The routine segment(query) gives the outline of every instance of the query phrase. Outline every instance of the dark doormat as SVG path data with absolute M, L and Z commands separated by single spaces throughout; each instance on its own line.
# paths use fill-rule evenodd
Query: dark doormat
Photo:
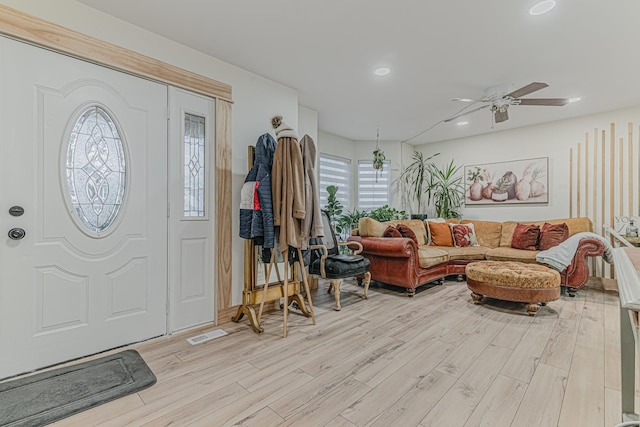
M 41 426 L 141 390 L 155 384 L 156 377 L 136 350 L 128 350 L 119 353 L 75 365 L 57 369 L 10 381 L 0 384 L 0 426 Z

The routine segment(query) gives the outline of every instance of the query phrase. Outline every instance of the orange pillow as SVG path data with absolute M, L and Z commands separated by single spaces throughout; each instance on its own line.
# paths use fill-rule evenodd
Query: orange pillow
M 416 244 L 417 246 L 418 242 L 418 241 L 417 237 L 415 233 L 411 228 L 404 224 L 398 224 L 396 227 L 402 236 L 403 237 L 412 239 Z
M 522 224 L 518 223 L 515 228 L 512 239 L 511 246 L 512 248 L 528 250 L 537 250 L 537 247 L 540 234 L 540 228 L 538 225 L 530 224 Z
M 385 230 L 382 237 L 386 237 L 399 238 L 403 237 L 400 231 L 395 227 L 390 225 Z
M 554 224 L 544 223 L 540 233 L 540 237 L 538 247 L 539 250 L 546 250 L 558 245 L 567 239 L 569 236 L 568 224 L 564 223 L 558 224 Z
M 453 241 L 450 227 L 448 223 L 429 222 L 428 224 L 431 237 L 431 241 L 430 245 L 439 246 L 446 246 L 453 247 Z

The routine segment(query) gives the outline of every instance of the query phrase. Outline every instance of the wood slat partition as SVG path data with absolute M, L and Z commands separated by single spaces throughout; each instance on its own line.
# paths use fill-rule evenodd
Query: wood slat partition
M 629 122 L 628 127 L 628 204 L 628 216 L 633 216 L 633 187 L 634 189 L 633 180 L 633 124 Z
M 129 74 L 161 83 L 178 87 L 216 99 L 216 136 L 215 140 L 216 162 L 216 205 L 215 209 L 216 221 L 216 280 L 217 312 L 230 307 L 232 283 L 231 273 L 232 239 L 230 234 L 232 226 L 231 203 L 231 121 L 232 89 L 229 85 L 121 47 L 97 39 L 30 15 L 4 5 L 0 5 L 0 35 L 24 42 Z
M 606 147 L 605 130 L 602 130 L 601 133 L 602 150 L 601 165 L 601 209 L 600 222 L 595 225 L 597 230 L 601 230 L 602 226 L 605 222 L 605 213 L 606 203 L 605 192 L 606 184 L 605 159 Z M 605 272 L 605 262 L 602 258 L 601 263 L 601 268 L 600 272 Z M 594 133 L 598 134 L 598 128 L 594 129 Z
M 585 133 L 584 142 L 578 143 L 576 148 L 569 148 L 569 170 L 570 200 L 569 211 L 571 216 L 588 216 L 593 222 L 595 233 L 603 235 L 603 223 L 613 227 L 618 216 L 640 216 L 640 184 L 634 184 L 634 177 L 640 177 L 640 154 L 634 155 L 636 145 L 640 147 L 640 127 L 638 127 L 638 143 L 634 143 L 634 123 L 628 123 L 626 132 L 622 132 L 624 136 L 616 137 L 616 123 L 611 123 L 608 129 L 593 128 L 593 134 Z M 591 263 L 594 275 L 605 277 L 613 277 L 613 268 L 602 260 Z
M 570 148 L 569 153 L 569 192 L 570 190 L 569 199 L 569 216 L 574 218 L 573 211 L 574 204 L 573 201 L 574 197 L 573 172 L 574 156 L 574 152 L 573 148 Z

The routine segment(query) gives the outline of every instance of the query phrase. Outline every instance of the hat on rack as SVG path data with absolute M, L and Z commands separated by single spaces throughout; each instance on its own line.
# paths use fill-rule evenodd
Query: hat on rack
M 276 139 L 288 137 L 298 139 L 297 134 L 293 128 L 282 121 L 282 116 L 278 115 L 272 118 L 272 125 L 275 130 L 276 135 Z

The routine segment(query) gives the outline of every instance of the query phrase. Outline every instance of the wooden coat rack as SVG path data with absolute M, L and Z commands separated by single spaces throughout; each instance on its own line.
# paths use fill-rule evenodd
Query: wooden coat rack
M 298 248 L 298 260 L 289 268 L 288 252 L 284 254 L 284 274 L 282 278 L 275 257 L 275 252 L 279 248 L 274 248 L 268 264 L 263 260 L 263 265 L 265 273 L 265 281 L 262 285 L 257 283 L 257 268 L 258 260 L 257 247 L 253 240 L 246 239 L 244 249 L 244 287 L 242 301 L 237 313 L 231 320 L 238 322 L 246 315 L 253 330 L 257 333 L 265 332 L 260 323 L 265 302 L 278 301 L 284 297 L 283 309 L 284 313 L 283 328 L 283 336 L 287 337 L 287 321 L 289 304 L 295 302 L 305 317 L 311 317 L 314 325 L 316 324 L 306 273 L 302 261 L 302 253 Z M 255 158 L 255 146 L 248 146 L 248 168 L 252 168 Z M 301 293 L 301 283 L 299 279 L 301 275 L 307 296 L 308 308 Z M 277 281 L 269 284 L 271 272 L 275 266 Z M 257 314 L 255 309 L 256 305 L 260 306 Z

